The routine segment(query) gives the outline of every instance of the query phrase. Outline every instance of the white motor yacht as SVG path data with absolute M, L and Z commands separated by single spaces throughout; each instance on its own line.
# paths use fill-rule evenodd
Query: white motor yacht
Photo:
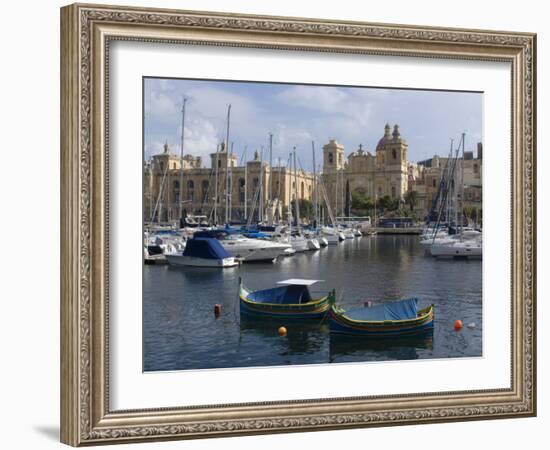
M 243 262 L 264 261 L 273 261 L 279 256 L 284 254 L 285 250 L 291 247 L 291 245 L 279 242 L 274 242 L 269 240 L 248 238 L 238 234 L 230 234 L 221 230 L 210 230 L 195 233 L 194 237 L 216 237 L 225 249 L 231 256 L 242 259 Z

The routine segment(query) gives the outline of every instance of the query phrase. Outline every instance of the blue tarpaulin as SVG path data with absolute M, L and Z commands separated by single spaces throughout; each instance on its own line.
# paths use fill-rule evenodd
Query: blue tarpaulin
M 209 259 L 222 259 L 232 257 L 224 248 L 216 238 L 194 238 L 188 240 L 183 254 L 184 256 L 188 256 Z
M 361 321 L 377 321 L 398 320 L 413 319 L 417 317 L 417 298 L 411 298 L 393 302 L 389 302 L 385 304 L 376 305 L 371 307 L 363 307 L 351 308 L 345 312 L 345 315 L 351 319 Z
M 280 287 L 257 291 L 250 293 L 247 297 L 248 300 L 259 303 L 291 304 L 296 304 L 305 303 L 311 301 L 311 296 L 307 286 L 299 285 L 289 285 Z

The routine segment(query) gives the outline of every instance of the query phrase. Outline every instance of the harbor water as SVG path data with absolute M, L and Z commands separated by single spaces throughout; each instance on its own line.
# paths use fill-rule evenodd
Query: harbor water
M 439 260 L 425 254 L 417 236 L 403 235 L 378 235 L 347 240 L 337 245 L 278 259 L 276 263 L 251 263 L 232 268 L 220 269 L 145 265 L 143 275 L 143 349 L 144 371 L 151 371 L 357 362 L 482 356 L 482 260 Z M 374 304 L 409 297 L 418 297 L 420 309 L 433 303 L 435 314 L 433 334 L 417 338 L 382 340 L 330 336 L 326 321 L 303 324 L 278 322 L 240 322 L 238 294 L 239 277 L 253 290 L 274 287 L 276 282 L 290 278 L 303 278 L 324 280 L 311 288 L 314 297 L 335 288 L 338 305 L 345 308 L 362 305 L 369 300 Z M 453 326 L 456 319 L 463 321 L 464 329 L 455 331 Z M 287 327 L 287 335 L 282 337 L 278 333 L 278 326 Z M 215 304 L 222 304 L 221 314 L 217 317 L 214 313 Z

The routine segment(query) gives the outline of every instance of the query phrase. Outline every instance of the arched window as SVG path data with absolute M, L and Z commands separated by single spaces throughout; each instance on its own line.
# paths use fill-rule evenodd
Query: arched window
M 209 188 L 209 181 L 207 180 L 203 180 L 202 183 L 202 194 L 203 202 L 205 203 L 209 201 L 209 192 L 208 194 Z
M 179 203 L 180 201 L 180 184 L 177 180 L 173 182 L 173 187 L 174 199 L 175 203 Z
M 174 161 L 173 165 L 173 169 L 176 169 L 176 164 Z
M 239 190 L 239 199 L 240 203 L 244 203 L 245 199 L 245 182 L 244 178 L 239 178 L 238 182 Z
M 164 162 L 162 161 L 160 161 L 160 171 L 164 172 Z
M 395 186 L 392 186 L 391 190 L 391 194 L 392 198 L 395 198 L 396 196 L 396 190 Z
M 328 155 L 328 160 L 331 165 L 333 162 L 333 154 L 331 151 Z
M 436 187 L 436 179 L 433 179 L 432 181 L 433 187 Z
M 194 201 L 194 184 L 193 180 L 189 180 L 187 184 L 188 192 L 188 200 L 193 201 Z
M 397 159 L 397 153 L 395 149 L 392 149 L 392 156 L 394 160 Z
M 478 165 L 476 164 L 473 165 L 473 170 L 476 175 L 478 172 Z

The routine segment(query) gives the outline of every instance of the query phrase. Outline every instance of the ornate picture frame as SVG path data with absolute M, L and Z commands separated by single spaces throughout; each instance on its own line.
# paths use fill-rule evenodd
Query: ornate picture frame
M 536 409 L 536 35 L 528 33 L 441 28 L 218 13 L 75 4 L 61 8 L 61 441 L 73 446 L 167 439 L 187 439 L 222 436 L 322 430 L 361 427 L 535 416 Z M 115 411 L 109 407 L 109 220 L 109 113 L 108 109 L 109 87 L 108 70 L 110 44 L 116 40 L 323 52 L 505 62 L 511 65 L 511 133 L 512 137 L 511 230 L 511 384 L 509 388 L 364 397 L 320 399 Z

